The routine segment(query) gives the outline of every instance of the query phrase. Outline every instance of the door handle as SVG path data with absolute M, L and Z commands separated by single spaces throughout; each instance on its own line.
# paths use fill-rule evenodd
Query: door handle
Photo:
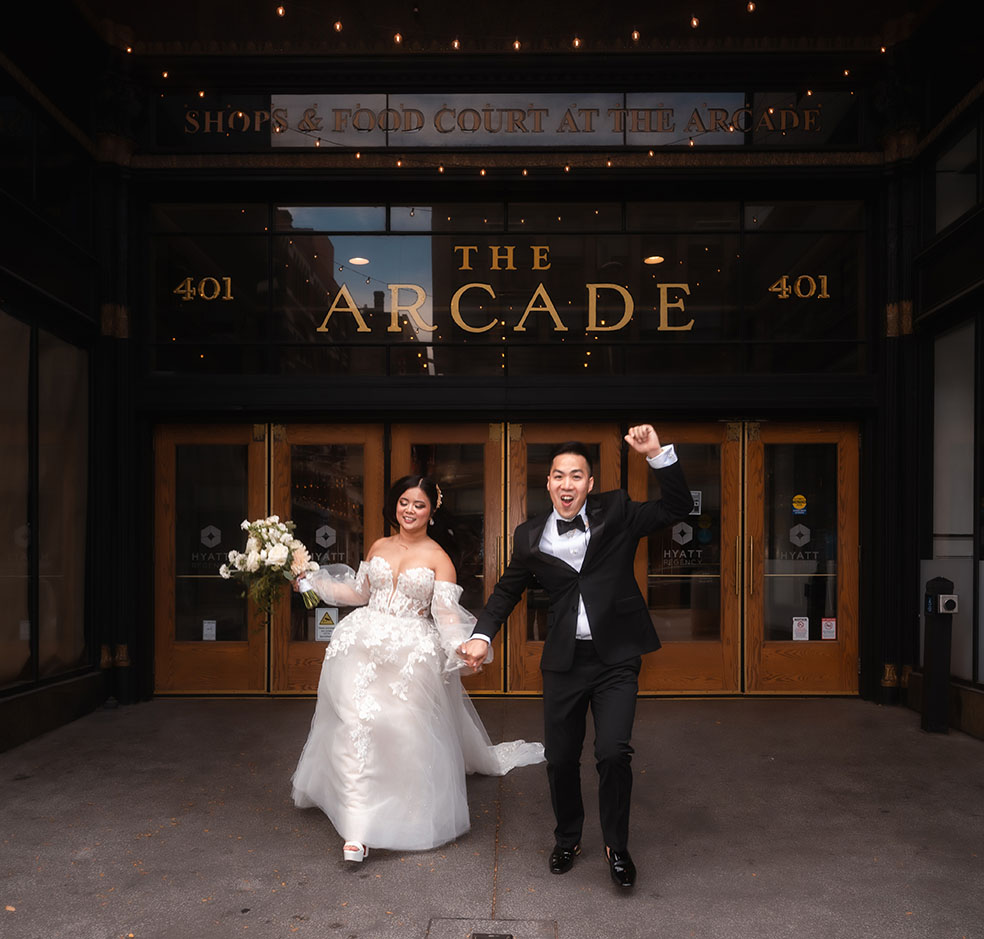
M 749 560 L 748 567 L 749 575 L 748 579 L 749 585 L 749 594 L 750 596 L 754 594 L 754 584 L 755 580 L 754 569 L 754 538 L 750 534 L 749 541 Z

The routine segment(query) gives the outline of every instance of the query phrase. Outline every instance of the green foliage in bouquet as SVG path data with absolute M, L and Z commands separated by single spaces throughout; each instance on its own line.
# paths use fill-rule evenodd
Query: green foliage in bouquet
M 310 555 L 303 543 L 293 537 L 295 523 L 281 520 L 276 514 L 267 518 L 254 521 L 244 520 L 240 527 L 248 534 L 244 552 L 230 551 L 227 564 L 221 566 L 219 570 L 221 578 L 239 580 L 255 604 L 266 613 L 270 613 L 285 584 L 285 580 L 289 582 L 319 568 L 318 564 L 310 559 Z M 310 608 L 308 597 L 304 594 L 305 605 Z

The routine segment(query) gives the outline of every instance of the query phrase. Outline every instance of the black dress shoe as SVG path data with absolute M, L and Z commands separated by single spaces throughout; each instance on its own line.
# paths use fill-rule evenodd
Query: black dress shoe
M 612 878 L 616 885 L 623 888 L 630 888 L 634 886 L 636 875 L 636 869 L 628 850 L 617 851 L 608 849 L 608 860 Z
M 572 868 L 575 856 L 579 855 L 582 852 L 579 844 L 571 848 L 564 848 L 559 845 L 555 845 L 554 849 L 550 856 L 549 865 L 550 872 L 554 874 L 563 874 L 567 872 Z

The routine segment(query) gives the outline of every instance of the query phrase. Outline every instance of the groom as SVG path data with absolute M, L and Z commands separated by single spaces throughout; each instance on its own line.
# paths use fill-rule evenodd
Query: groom
M 513 557 L 478 619 L 470 639 L 458 651 L 473 670 L 482 664 L 492 639 L 529 586 L 536 581 L 549 595 L 548 631 L 541 656 L 547 772 L 556 824 L 555 845 L 548 864 L 553 874 L 567 873 L 579 853 L 584 814 L 579 770 L 589 704 L 594 721 L 601 824 L 611 876 L 619 887 L 633 887 L 637 870 L 627 849 L 630 795 L 632 786 L 630 742 L 642 654 L 660 648 L 647 606 L 634 578 L 634 556 L 640 539 L 690 514 L 693 501 L 672 445 L 663 447 L 652 425 L 632 426 L 625 438 L 631 448 L 645 457 L 659 479 L 663 498 L 649 502 L 633 502 L 622 489 L 590 496 L 594 484 L 590 454 L 582 443 L 571 441 L 555 447 L 546 483 L 554 511 L 521 524 L 515 532 Z

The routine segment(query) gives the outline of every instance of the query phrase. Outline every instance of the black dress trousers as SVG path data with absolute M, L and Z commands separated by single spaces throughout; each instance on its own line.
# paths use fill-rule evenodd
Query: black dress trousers
M 637 656 L 617 665 L 606 665 L 598 658 L 591 640 L 577 640 L 573 666 L 567 671 L 543 671 L 544 695 L 545 752 L 551 797 L 556 820 L 555 841 L 561 847 L 572 848 L 581 840 L 584 812 L 581 789 L 580 762 L 586 727 L 586 714 L 590 705 L 595 731 L 595 757 L 599 779 L 599 805 L 602 830 L 606 845 L 619 852 L 627 848 L 630 802 L 632 785 L 631 758 L 633 751 L 630 742 L 636 704 L 641 657 Z

